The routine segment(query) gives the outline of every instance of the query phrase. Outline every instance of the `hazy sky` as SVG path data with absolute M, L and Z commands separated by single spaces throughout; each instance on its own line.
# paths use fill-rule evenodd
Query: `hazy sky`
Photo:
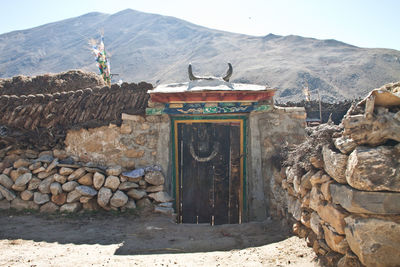
M 322 39 L 334 39 L 358 46 L 389 48 L 400 50 L 400 0 L 211 0 L 115 0 L 69 0 L 65 1 L 51 0 L 0 0 L 2 4 L 2 14 L 0 18 L 0 33 L 30 28 L 44 24 L 89 13 L 95 11 L 111 14 L 129 8 L 140 11 L 177 17 L 206 27 L 252 35 L 265 35 L 269 33 L 280 35 L 287 35 L 291 34 Z

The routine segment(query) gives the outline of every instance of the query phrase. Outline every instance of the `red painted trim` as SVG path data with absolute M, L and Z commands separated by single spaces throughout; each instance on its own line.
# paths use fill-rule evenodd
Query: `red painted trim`
M 152 102 L 167 103 L 184 103 L 217 102 L 257 102 L 266 100 L 270 100 L 274 96 L 275 90 L 269 91 L 242 91 L 238 92 L 228 91 L 217 91 L 207 92 L 203 91 L 199 92 L 190 92 L 168 93 L 150 93 L 151 100 Z

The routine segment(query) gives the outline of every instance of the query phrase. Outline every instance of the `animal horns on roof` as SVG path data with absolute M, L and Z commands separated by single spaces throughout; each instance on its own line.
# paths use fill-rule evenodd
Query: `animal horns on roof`
M 189 78 L 191 81 L 203 79 L 209 80 L 212 79 L 216 79 L 212 77 L 197 77 L 193 75 L 192 68 L 191 64 L 189 64 L 188 68 L 188 72 Z M 229 68 L 225 76 L 221 78 L 226 82 L 229 82 L 230 77 L 231 77 L 233 72 L 233 68 L 231 64 L 232 63 L 228 63 Z

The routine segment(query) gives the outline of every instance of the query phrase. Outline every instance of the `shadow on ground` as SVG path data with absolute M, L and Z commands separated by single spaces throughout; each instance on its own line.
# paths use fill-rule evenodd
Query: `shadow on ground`
M 59 215 L 46 216 L 39 214 L 14 213 L 0 211 L 0 239 L 12 240 L 16 239 L 31 240 L 38 242 L 56 242 L 62 244 L 72 243 L 77 244 L 99 244 L 103 245 L 122 244 L 115 252 L 115 255 L 129 255 L 202 252 L 215 251 L 225 251 L 250 247 L 255 247 L 277 242 L 288 238 L 288 232 L 280 227 L 280 221 L 251 222 L 239 225 L 220 225 L 216 226 L 187 224 L 176 224 L 173 219 L 162 215 L 152 214 L 140 217 L 130 214 L 82 214 L 70 216 Z

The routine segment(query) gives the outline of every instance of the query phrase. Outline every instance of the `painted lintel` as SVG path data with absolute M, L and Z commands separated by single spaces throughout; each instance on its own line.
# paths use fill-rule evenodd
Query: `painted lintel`
M 185 114 L 189 115 L 198 114 L 215 114 L 238 113 L 248 113 L 254 111 L 266 111 L 271 109 L 271 105 L 260 105 L 259 106 L 257 102 L 253 103 L 217 103 L 214 105 L 210 105 L 210 103 L 186 103 L 181 105 L 165 104 L 165 106 L 160 108 L 146 108 L 146 115 L 155 115 L 168 114 L 172 115 Z

